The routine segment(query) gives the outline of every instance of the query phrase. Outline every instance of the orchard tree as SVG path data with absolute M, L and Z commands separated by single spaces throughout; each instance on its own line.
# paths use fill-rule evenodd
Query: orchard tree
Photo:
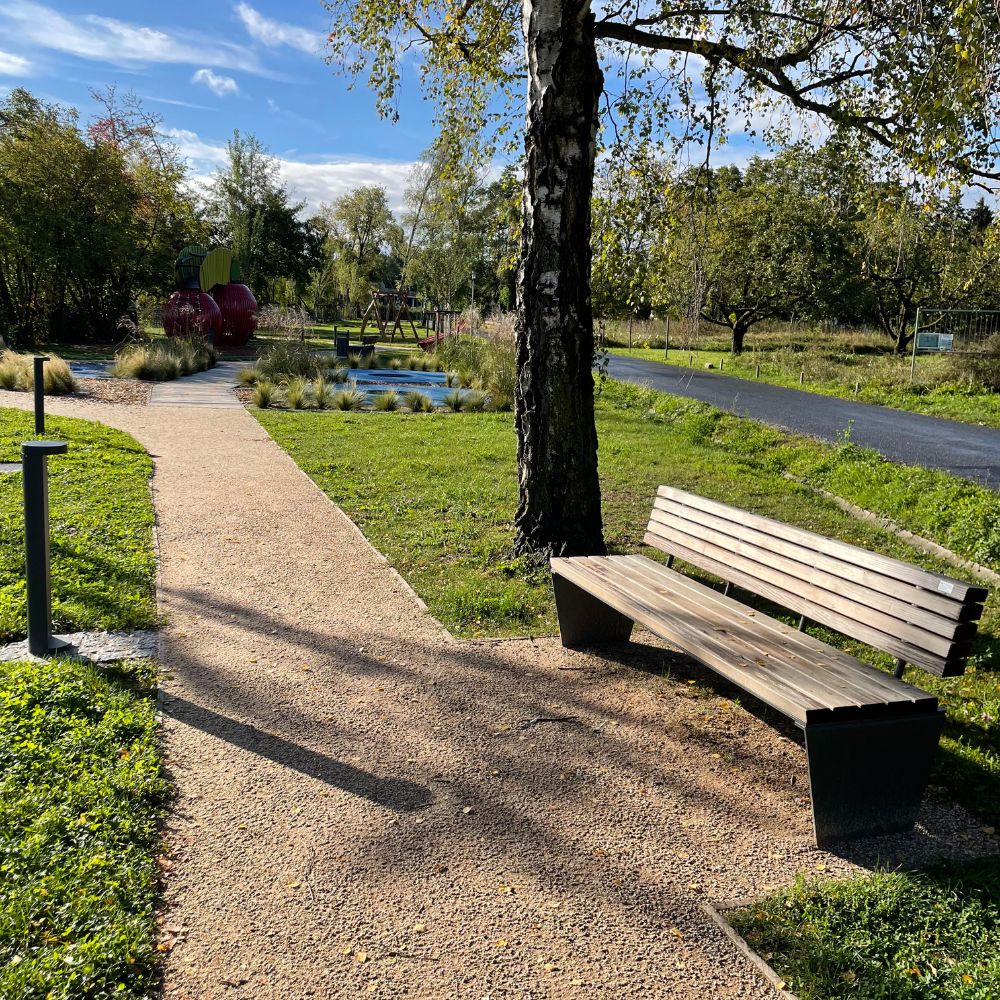
M 699 171 L 673 188 L 671 211 L 667 213 L 667 236 L 653 250 L 655 281 L 662 303 L 732 331 L 732 354 L 741 355 L 748 330 L 765 319 L 822 311 L 849 281 L 849 227 L 825 195 L 808 193 L 782 163 L 755 158 L 744 175 L 729 167 L 714 178 L 711 172 Z
M 592 370 L 593 328 L 590 289 L 591 197 L 606 73 L 620 77 L 603 102 L 629 136 L 715 140 L 736 120 L 775 103 L 788 119 L 822 119 L 832 131 L 854 130 L 885 157 L 942 179 L 998 177 L 998 14 L 990 4 L 888 0 L 734 0 L 716 7 L 671 0 L 594 6 L 588 0 L 342 0 L 323 0 L 333 16 L 328 56 L 340 71 L 367 80 L 381 112 L 394 116 L 406 49 L 420 49 L 420 81 L 437 106 L 442 130 L 474 140 L 492 124 L 501 137 L 512 123 L 498 107 L 516 108 L 524 89 L 524 180 L 515 412 L 519 486 L 515 547 L 519 552 L 594 553 L 603 551 Z
M 872 198 L 869 210 L 857 226 L 858 239 L 853 242 L 863 283 L 866 310 L 878 327 L 892 342 L 897 353 L 906 353 L 913 339 L 917 311 L 920 307 L 951 308 L 974 305 L 986 278 L 993 273 L 989 254 L 977 249 L 972 237 L 972 225 L 955 200 L 941 201 L 930 200 L 919 205 L 907 191 L 881 189 L 877 198 Z

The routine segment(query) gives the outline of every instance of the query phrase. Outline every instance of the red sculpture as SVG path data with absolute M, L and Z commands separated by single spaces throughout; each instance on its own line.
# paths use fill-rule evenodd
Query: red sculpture
M 164 327 L 167 335 L 184 337 L 199 335 L 220 346 L 244 347 L 256 329 L 258 304 L 250 289 L 240 281 L 241 273 L 238 259 L 225 247 L 210 251 L 201 245 L 193 244 L 183 248 L 175 264 L 175 276 L 179 290 L 172 295 L 164 307 Z
M 201 336 L 211 340 L 218 336 L 222 326 L 222 314 L 217 303 L 210 295 L 196 289 L 183 289 L 173 293 L 164 307 L 163 318 L 164 329 L 168 336 L 184 337 Z
M 212 290 L 212 295 L 221 312 L 221 329 L 214 342 L 220 346 L 242 347 L 246 344 L 256 329 L 258 304 L 250 289 L 245 284 L 234 282 L 226 284 L 218 284 Z

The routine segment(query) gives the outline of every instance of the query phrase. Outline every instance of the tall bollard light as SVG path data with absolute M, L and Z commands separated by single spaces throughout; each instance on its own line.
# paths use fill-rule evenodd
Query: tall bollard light
M 28 648 L 31 655 L 43 657 L 70 645 L 52 635 L 51 614 L 50 548 L 47 459 L 49 455 L 64 454 L 68 449 L 67 443 L 58 441 L 32 441 L 22 443 L 22 458 L 25 529 Z
M 34 429 L 37 436 L 45 433 L 44 388 L 44 364 L 49 358 L 45 356 L 34 356 L 33 361 L 34 420 L 35 425 Z

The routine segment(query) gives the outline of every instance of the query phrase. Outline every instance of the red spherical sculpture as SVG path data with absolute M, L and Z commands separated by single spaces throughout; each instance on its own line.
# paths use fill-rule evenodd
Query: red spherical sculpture
M 245 284 L 233 283 L 216 285 L 212 290 L 212 294 L 221 312 L 221 330 L 215 341 L 218 345 L 240 347 L 246 344 L 256 329 L 258 304 L 250 289 Z
M 215 300 L 209 295 L 196 289 L 183 289 L 173 293 L 164 307 L 163 318 L 164 329 L 168 336 L 179 337 L 201 336 L 211 340 L 217 338 L 222 326 L 222 314 Z

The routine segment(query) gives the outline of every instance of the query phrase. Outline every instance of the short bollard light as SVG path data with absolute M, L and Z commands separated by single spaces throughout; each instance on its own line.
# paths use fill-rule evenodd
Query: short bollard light
M 44 385 L 44 363 L 50 359 L 46 356 L 34 356 L 33 361 L 34 420 L 34 430 L 36 435 L 45 434 Z
M 51 611 L 50 542 L 48 492 L 48 456 L 67 453 L 67 442 L 55 441 L 31 441 L 22 443 L 22 460 L 25 530 L 28 648 L 31 655 L 42 657 L 58 650 L 67 648 L 70 644 L 52 635 Z

